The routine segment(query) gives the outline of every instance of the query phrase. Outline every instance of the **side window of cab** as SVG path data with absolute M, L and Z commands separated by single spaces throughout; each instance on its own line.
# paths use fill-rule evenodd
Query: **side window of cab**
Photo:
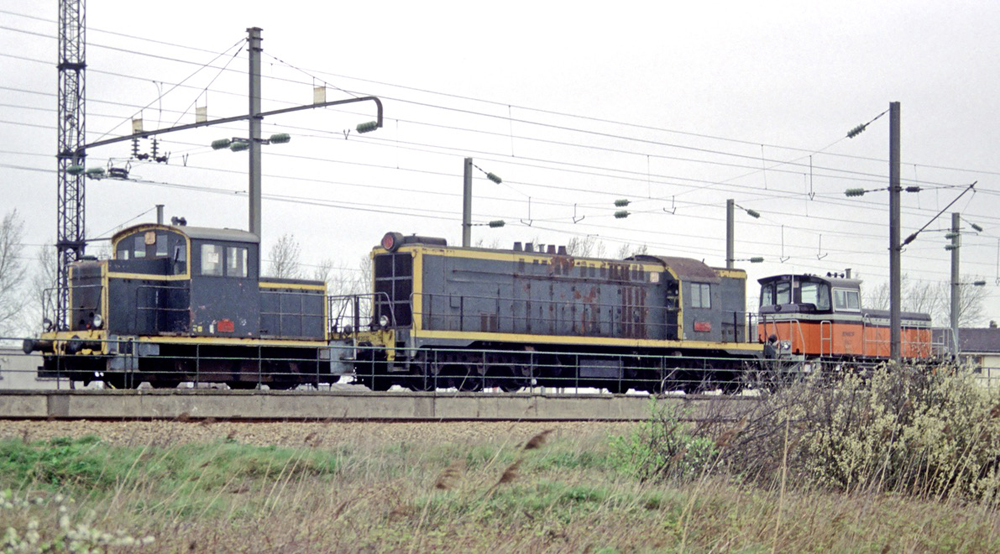
M 201 275 L 212 276 L 223 276 L 224 272 L 223 259 L 224 247 L 217 244 L 205 243 L 200 246 Z

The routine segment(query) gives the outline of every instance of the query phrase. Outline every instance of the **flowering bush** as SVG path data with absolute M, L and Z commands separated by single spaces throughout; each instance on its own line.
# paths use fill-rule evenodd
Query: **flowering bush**
M 60 551 L 83 552 L 105 551 L 109 547 L 117 546 L 126 547 L 140 547 L 154 543 L 155 538 L 151 536 L 136 538 L 121 532 L 113 534 L 101 531 L 85 523 L 72 524 L 67 504 L 73 504 L 73 499 L 57 495 L 47 504 L 54 509 L 58 515 L 54 528 L 41 528 L 38 519 L 29 517 L 20 519 L 27 521 L 22 530 L 8 526 L 0 539 L 0 552 L 27 553 Z M 34 506 L 45 506 L 47 502 L 42 496 L 30 501 L 26 498 L 16 499 L 10 490 L 0 492 L 0 512 L 26 512 Z

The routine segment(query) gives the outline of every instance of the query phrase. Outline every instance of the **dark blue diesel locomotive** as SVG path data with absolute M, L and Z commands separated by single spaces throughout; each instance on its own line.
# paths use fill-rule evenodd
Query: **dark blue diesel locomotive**
M 377 331 L 354 334 L 359 347 L 351 363 L 358 379 L 371 389 L 384 390 L 395 383 L 418 391 L 449 386 L 468 391 L 492 386 L 511 391 L 530 384 L 556 387 L 599 386 L 618 393 L 631 388 L 642 390 L 697 390 L 707 380 L 723 386 L 738 386 L 743 368 L 760 356 L 761 350 L 745 306 L 746 274 L 743 270 L 713 268 L 695 259 L 642 255 L 620 260 L 568 256 L 564 248 L 516 244 L 513 250 L 449 247 L 444 239 L 387 233 L 373 253 L 373 320 L 380 323 Z M 353 329 L 363 328 L 363 321 L 354 321 Z
M 44 361 L 38 376 L 67 378 L 85 382 L 100 380 L 116 388 L 135 387 L 145 380 L 154 386 L 172 387 L 183 381 L 226 382 L 233 388 L 251 388 L 262 382 L 280 390 L 304 383 L 324 383 L 338 379 L 330 373 L 325 283 L 318 281 L 260 278 L 259 237 L 246 231 L 152 224 L 143 224 L 120 231 L 112 238 L 113 258 L 109 260 L 81 260 L 70 265 L 68 329 L 46 332 L 38 339 L 25 341 L 25 352 L 40 351 Z

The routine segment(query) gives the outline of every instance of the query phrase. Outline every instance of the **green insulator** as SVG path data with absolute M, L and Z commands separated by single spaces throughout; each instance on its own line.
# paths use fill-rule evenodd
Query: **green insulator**
M 761 214 L 757 211 L 752 209 L 747 209 L 746 212 L 750 217 L 755 218 L 755 219 L 760 218 Z
M 617 207 L 625 207 L 629 205 L 630 201 L 627 199 L 618 199 L 614 201 L 614 205 Z
M 614 216 L 617 219 L 621 219 L 626 218 L 631 214 L 627 211 L 625 210 L 615 211 Z
M 491 172 L 487 173 L 487 178 L 491 181 L 497 184 L 499 184 L 503 181 L 500 177 L 495 174 Z
M 750 263 L 762 263 L 764 262 L 764 258 L 762 257 L 752 257 L 749 259 Z
M 864 195 L 866 191 L 861 188 L 850 188 L 845 191 L 845 195 L 848 197 L 859 197 Z
M 489 227 L 493 228 L 497 228 L 504 227 L 505 225 L 505 221 L 503 220 L 494 220 L 489 222 Z
M 866 124 L 861 124 L 850 130 L 847 135 L 848 138 L 853 138 L 861 133 L 866 130 Z
M 215 140 L 211 143 L 211 147 L 215 150 L 226 149 L 224 148 L 229 148 L 231 143 L 232 143 L 231 139 L 225 138 L 227 139 L 221 139 Z
M 270 144 L 282 144 L 290 142 L 290 135 L 286 133 L 279 133 L 277 134 L 272 134 L 269 139 Z
M 983 232 L 984 228 L 979 225 L 974 223 L 971 223 L 971 227 L 976 231 L 979 232 Z
M 374 131 L 378 128 L 378 122 L 374 121 L 362 123 L 357 125 L 356 130 L 359 134 L 362 134 Z
M 249 150 L 250 143 L 245 141 L 235 141 L 230 144 L 229 149 L 234 152 Z
M 85 173 L 87 177 L 94 179 L 99 179 L 105 177 L 105 169 L 101 167 L 93 167 L 87 169 Z
M 71 175 L 79 175 L 83 173 L 85 169 L 82 165 L 73 164 L 66 167 L 66 172 Z

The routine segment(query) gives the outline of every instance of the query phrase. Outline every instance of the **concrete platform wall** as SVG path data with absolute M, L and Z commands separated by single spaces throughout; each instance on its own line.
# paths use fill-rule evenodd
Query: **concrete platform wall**
M 0 418 L 115 419 L 201 419 L 376 420 L 576 420 L 611 421 L 643 420 L 649 418 L 655 405 L 669 403 L 679 408 L 687 419 L 699 419 L 709 412 L 735 414 L 753 398 L 739 397 L 669 397 L 653 399 L 641 396 L 492 394 L 474 393 L 447 394 L 421 393 L 223 391 L 174 389 L 168 390 L 3 391 L 0 395 Z

